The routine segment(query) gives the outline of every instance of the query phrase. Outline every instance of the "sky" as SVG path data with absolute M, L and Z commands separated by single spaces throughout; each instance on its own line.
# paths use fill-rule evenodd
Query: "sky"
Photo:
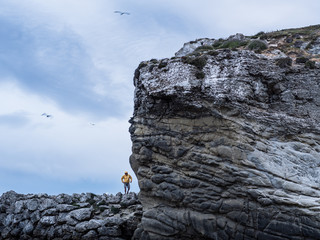
M 0 0 L 0 194 L 12 190 L 21 193 L 46 193 L 50 194 L 91 192 L 98 194 L 124 192 L 120 179 L 124 171 L 128 171 L 133 176 L 132 191 L 139 192 L 137 180 L 130 166 L 131 144 L 128 121 L 133 113 L 133 101 L 134 97 L 133 74 L 140 62 L 144 60 L 170 58 L 187 42 L 200 38 L 224 38 L 237 33 L 253 35 L 261 31 L 265 32 L 320 24 L 320 0 L 271 0 L 267 1 L 243 0 L 120 0 Z M 131 15 L 120 15 L 113 11 L 126 11 Z M 43 113 L 51 115 L 47 117 Z

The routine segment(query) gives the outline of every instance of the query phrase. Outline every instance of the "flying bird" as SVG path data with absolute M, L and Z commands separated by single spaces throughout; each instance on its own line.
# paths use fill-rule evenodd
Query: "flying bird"
M 90 122 L 89 124 L 93 126 L 97 125 L 94 123 L 92 123 Z
M 130 15 L 130 13 L 129 12 L 115 11 L 113 12 L 115 13 L 119 13 L 121 15 Z
M 53 116 L 49 114 L 43 113 L 44 114 L 40 115 L 48 118 L 52 118 Z

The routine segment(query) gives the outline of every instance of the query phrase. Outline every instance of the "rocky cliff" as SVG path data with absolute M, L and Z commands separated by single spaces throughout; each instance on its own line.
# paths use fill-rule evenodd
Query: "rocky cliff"
M 70 195 L 62 194 L 55 196 L 50 196 L 46 194 L 30 194 L 26 195 L 20 194 L 10 191 L 2 195 L 0 199 L 0 239 L 17 239 L 21 240 L 34 239 L 81 239 L 122 240 L 131 238 L 140 221 L 142 213 L 142 207 L 139 202 L 135 193 L 131 193 L 128 195 L 123 195 L 119 193 L 115 195 L 96 195 L 91 193 Z
M 140 63 L 134 75 L 135 95 L 135 105 L 130 130 L 132 142 L 132 152 L 130 163 L 138 178 L 141 191 L 139 195 L 144 211 L 141 223 L 135 233 L 134 239 L 258 239 L 263 240 L 298 239 L 320 239 L 320 71 L 319 67 L 320 45 L 319 25 L 305 28 L 284 30 L 270 33 L 262 33 L 249 37 L 238 34 L 225 39 L 201 39 L 188 43 L 171 59 L 153 60 Z

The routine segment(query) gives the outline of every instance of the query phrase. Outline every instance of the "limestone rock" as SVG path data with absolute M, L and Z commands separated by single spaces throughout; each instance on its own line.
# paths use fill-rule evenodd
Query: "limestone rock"
M 289 52 L 288 43 L 302 48 L 302 43 L 294 45 L 297 41 L 309 42 L 308 36 L 291 34 L 291 30 L 286 30 L 287 36 L 264 34 L 255 37 L 262 39 L 268 43 L 269 49 L 261 51 L 252 51 L 243 46 L 236 49 L 218 48 L 214 50 L 194 51 L 201 41 L 186 44 L 172 59 L 141 62 L 134 75 L 135 95 L 134 115 L 130 120 L 131 126 L 132 152 L 130 163 L 139 180 L 140 192 L 139 197 L 144 209 L 142 220 L 133 239 L 315 239 L 319 239 L 320 233 L 320 92 L 320 71 L 317 65 L 317 56 L 307 55 L 316 61 L 314 69 L 293 61 L 296 56 Z M 300 49 L 305 55 L 317 53 L 318 40 L 314 40 L 308 48 Z M 246 41 L 244 35 L 234 35 L 226 41 Z
M 69 213 L 71 217 L 75 218 L 76 220 L 81 221 L 85 220 L 90 219 L 92 213 L 92 209 L 88 208 L 84 208 L 80 209 L 74 210 Z
M 191 53 L 197 48 L 201 46 L 209 46 L 215 43 L 218 40 L 205 38 L 203 39 L 198 39 L 198 40 L 186 43 L 184 45 L 175 55 L 176 57 L 180 57 L 185 56 Z
M 140 221 L 142 214 L 142 207 L 135 192 L 127 195 L 123 195 L 119 193 L 115 195 L 97 195 L 90 193 L 68 195 L 66 194 L 60 194 L 56 196 L 50 196 L 46 194 L 30 194 L 26 195 L 20 194 L 11 191 L 3 194 L 0 198 L 0 204 L 1 208 L 0 217 L 0 239 L 64 239 L 131 239 Z M 117 213 L 107 212 L 102 210 L 111 208 L 118 205 Z

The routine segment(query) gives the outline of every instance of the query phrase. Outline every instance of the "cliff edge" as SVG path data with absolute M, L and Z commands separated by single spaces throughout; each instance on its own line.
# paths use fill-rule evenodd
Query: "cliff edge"
M 132 152 L 130 163 L 138 178 L 140 189 L 139 198 L 143 206 L 143 214 L 141 223 L 135 232 L 134 239 L 271 239 L 320 239 L 320 71 L 319 67 L 320 45 L 320 25 L 296 29 L 290 29 L 269 33 L 260 33 L 249 38 L 239 33 L 226 39 L 201 39 L 188 43 L 171 59 L 152 60 L 141 63 L 135 72 L 134 81 L 135 89 L 134 110 L 130 130 L 132 142 Z

